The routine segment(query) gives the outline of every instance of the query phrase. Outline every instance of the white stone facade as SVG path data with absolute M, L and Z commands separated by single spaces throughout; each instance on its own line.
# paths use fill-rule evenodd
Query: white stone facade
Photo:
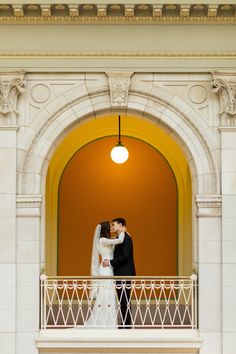
M 167 131 L 178 143 L 184 152 L 190 166 L 193 190 L 193 242 L 194 256 L 193 263 L 197 266 L 199 275 L 199 338 L 203 340 L 200 351 L 201 354 L 236 354 L 236 301 L 236 157 L 236 73 L 174 74 L 141 73 L 121 72 L 79 73 L 75 74 L 59 72 L 55 73 L 0 73 L 0 167 L 0 272 L 1 276 L 0 307 L 0 353 L 5 354 L 38 354 L 36 343 L 39 333 L 39 284 L 40 268 L 44 264 L 45 222 L 45 188 L 47 169 L 51 157 L 65 135 L 79 124 L 86 124 L 86 120 L 98 118 L 102 114 L 119 111 L 137 114 L 140 118 L 152 121 Z M 172 343 L 169 347 L 175 348 L 176 342 L 170 334 L 165 334 L 165 342 Z M 104 341 L 103 347 L 112 345 Z M 131 341 L 135 341 L 134 333 Z

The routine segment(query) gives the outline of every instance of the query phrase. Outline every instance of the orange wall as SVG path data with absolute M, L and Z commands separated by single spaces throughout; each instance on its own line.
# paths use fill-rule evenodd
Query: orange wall
M 58 222 L 58 275 L 89 275 L 90 269 L 91 250 L 94 228 L 99 221 L 106 220 L 121 216 L 126 218 L 128 230 L 132 236 L 134 244 L 135 261 L 138 275 L 177 275 L 177 194 L 175 178 L 172 171 L 163 156 L 156 150 L 147 144 L 133 138 L 123 137 L 122 141 L 129 150 L 130 156 L 127 162 L 119 166 L 110 160 L 110 150 L 117 142 L 117 137 L 107 137 L 93 142 L 85 146 L 74 155 L 67 165 L 62 175 L 59 189 Z

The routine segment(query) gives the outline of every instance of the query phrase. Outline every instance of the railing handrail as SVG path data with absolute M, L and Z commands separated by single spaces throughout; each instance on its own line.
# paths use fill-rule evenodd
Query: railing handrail
M 67 280 L 76 279 L 80 280 L 101 279 L 111 279 L 138 280 L 165 280 L 197 280 L 197 278 L 196 274 L 194 274 L 187 276 L 77 276 L 79 275 L 73 276 L 55 276 L 43 274 L 41 276 L 41 280 L 47 279 L 49 280 L 53 279 L 58 280 L 58 279 Z

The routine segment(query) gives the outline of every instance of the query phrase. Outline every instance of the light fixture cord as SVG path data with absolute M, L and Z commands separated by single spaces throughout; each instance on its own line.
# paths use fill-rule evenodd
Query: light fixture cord
M 121 142 L 121 123 L 120 114 L 118 117 L 118 121 L 119 133 L 118 143 L 120 146 Z

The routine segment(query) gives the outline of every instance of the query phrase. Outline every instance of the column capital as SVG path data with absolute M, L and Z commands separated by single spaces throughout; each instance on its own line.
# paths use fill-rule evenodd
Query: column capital
M 18 113 L 17 108 L 17 102 L 19 94 L 25 91 L 24 87 L 25 83 L 24 77 L 24 73 L 0 73 L 0 124 L 6 125 L 7 124 L 11 124 L 15 125 L 17 122 Z
M 225 126 L 236 127 L 236 72 L 232 73 L 213 73 L 212 83 L 211 81 L 213 92 L 218 96 L 220 103 L 220 112 L 219 112 L 221 119 L 221 126 Z
M 197 195 L 196 198 L 196 202 L 198 210 L 197 211 L 197 216 L 200 217 L 220 217 L 222 213 L 221 211 L 222 205 L 222 199 L 221 195 Z
M 133 72 L 106 72 L 107 78 L 108 76 L 110 90 L 111 100 L 111 106 L 114 107 L 118 107 L 123 108 L 121 107 L 126 107 L 128 102 L 128 96 L 130 83 L 130 79 L 133 74 Z

